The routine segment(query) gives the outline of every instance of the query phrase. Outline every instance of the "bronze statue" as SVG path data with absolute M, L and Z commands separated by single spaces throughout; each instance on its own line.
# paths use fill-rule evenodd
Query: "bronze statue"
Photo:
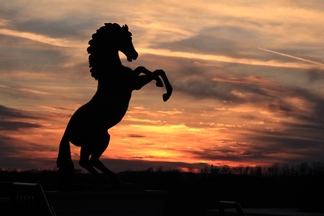
M 87 50 L 89 54 L 89 65 L 91 74 L 98 82 L 97 91 L 90 101 L 79 108 L 75 112 L 68 123 L 60 144 L 58 156 L 56 163 L 62 178 L 67 182 L 71 177 L 74 170 L 74 166 L 71 158 L 70 143 L 81 147 L 79 164 L 97 178 L 101 183 L 106 183 L 105 179 L 96 169 L 107 175 L 114 184 L 121 184 L 115 173 L 108 169 L 99 159 L 108 146 L 110 138 L 107 130 L 120 122 L 127 111 L 133 90 L 139 90 L 148 83 L 155 79 L 157 87 L 163 87 L 163 82 L 167 91 L 163 96 L 163 100 L 166 101 L 171 97 L 172 89 L 164 70 L 156 70 L 152 72 L 141 66 L 133 70 L 122 65 L 118 52 L 120 51 L 126 55 L 128 61 L 136 60 L 138 55 L 132 43 L 132 35 L 128 30 L 128 25 L 120 26 L 115 23 L 107 23 L 98 29 L 89 42 L 89 46 Z

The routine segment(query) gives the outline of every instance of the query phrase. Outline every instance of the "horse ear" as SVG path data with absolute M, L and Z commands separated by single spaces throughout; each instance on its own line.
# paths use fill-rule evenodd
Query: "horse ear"
M 128 27 L 125 23 L 125 25 L 123 25 L 123 28 L 127 31 L 128 31 Z

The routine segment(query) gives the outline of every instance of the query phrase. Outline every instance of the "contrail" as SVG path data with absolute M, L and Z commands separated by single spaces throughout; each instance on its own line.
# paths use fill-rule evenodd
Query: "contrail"
M 324 67 L 324 64 L 319 62 L 314 61 L 306 59 L 291 55 L 279 52 L 274 51 L 272 50 L 266 49 L 259 47 L 258 49 L 268 52 L 276 54 L 283 56 L 289 57 L 295 59 L 302 61 L 307 62 L 314 64 L 320 65 L 320 66 Z

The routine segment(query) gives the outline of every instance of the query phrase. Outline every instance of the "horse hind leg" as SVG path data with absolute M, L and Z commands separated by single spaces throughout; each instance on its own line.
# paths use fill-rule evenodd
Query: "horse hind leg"
M 113 184 L 118 185 L 122 183 L 120 181 L 116 174 L 105 166 L 99 159 L 108 146 L 110 139 L 110 135 L 106 132 L 102 138 L 103 139 L 98 140 L 98 145 L 93 150 L 90 160 L 91 165 L 105 174 L 111 181 L 112 179 Z
M 100 161 L 98 157 L 94 156 L 92 156 L 90 160 L 91 163 L 93 167 L 94 167 L 101 171 L 107 176 L 111 179 L 114 185 L 120 185 L 121 183 L 121 182 L 115 173 L 113 172 L 109 169 Z
M 112 180 L 113 184 L 117 185 L 121 184 L 121 183 L 116 174 L 107 168 L 99 159 L 108 146 L 108 145 L 110 138 L 109 134 L 106 131 L 104 134 L 98 135 L 96 139 L 92 141 L 94 145 L 90 147 L 86 145 L 81 146 L 80 159 L 79 163 L 81 167 L 85 168 L 88 171 L 98 180 L 102 183 L 107 183 L 105 179 L 96 169 L 97 169 L 102 172 L 111 180 Z
M 92 152 L 91 151 L 87 146 L 81 146 L 80 155 L 79 165 L 85 169 L 97 179 L 101 184 L 105 184 L 106 182 L 106 181 L 97 171 L 93 166 L 89 159 Z

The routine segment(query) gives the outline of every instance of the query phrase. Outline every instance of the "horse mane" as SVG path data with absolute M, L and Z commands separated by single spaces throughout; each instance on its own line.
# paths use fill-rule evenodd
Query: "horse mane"
M 87 49 L 89 56 L 89 65 L 92 78 L 93 76 L 97 80 L 106 72 L 105 68 L 107 68 L 107 53 L 118 47 L 117 47 L 121 38 L 126 36 L 130 38 L 131 34 L 128 30 L 127 24 L 121 27 L 118 23 L 105 23 L 105 25 L 101 27 L 93 34 L 91 39 L 88 44 L 91 45 Z

